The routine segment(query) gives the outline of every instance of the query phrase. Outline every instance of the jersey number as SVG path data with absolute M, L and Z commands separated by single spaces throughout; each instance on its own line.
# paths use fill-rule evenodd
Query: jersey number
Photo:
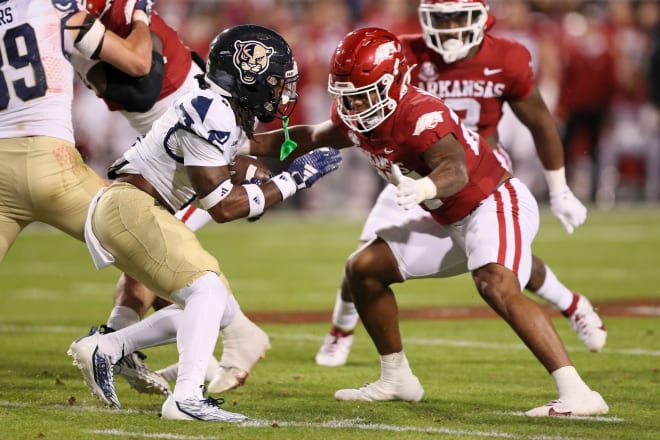
M 11 81 L 15 95 L 23 101 L 28 101 L 45 95 L 47 90 L 47 83 L 45 71 L 41 61 L 40 54 L 34 30 L 30 24 L 24 23 L 14 28 L 8 29 L 2 38 L 8 65 L 16 69 L 21 69 L 29 66 L 32 71 L 32 80 L 29 86 L 25 77 Z M 4 74 L 5 59 L 0 55 L 0 111 L 5 109 L 9 106 L 10 94 L 9 86 Z

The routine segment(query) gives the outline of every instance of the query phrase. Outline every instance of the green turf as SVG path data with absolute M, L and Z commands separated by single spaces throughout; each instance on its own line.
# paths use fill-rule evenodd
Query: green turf
M 49 228 L 33 227 L 20 237 L 0 268 L 0 439 L 70 439 L 109 438 L 202 440 L 219 438 L 256 439 L 371 439 L 378 435 L 406 439 L 433 438 L 607 439 L 655 439 L 660 434 L 660 318 L 606 318 L 610 334 L 606 350 L 598 354 L 587 353 L 561 317 L 554 321 L 584 379 L 606 397 L 612 411 L 604 418 L 580 420 L 527 418 L 516 414 L 555 397 L 553 382 L 501 320 L 405 321 L 401 323 L 407 355 L 427 393 L 419 404 L 389 402 L 376 404 L 337 402 L 331 396 L 340 387 L 355 387 L 378 378 L 378 358 L 362 327 L 357 329 L 355 345 L 347 366 L 333 369 L 317 367 L 312 360 L 328 324 L 262 324 L 272 338 L 272 350 L 256 367 L 245 386 L 225 394 L 227 408 L 246 413 L 252 421 L 245 425 L 163 422 L 157 416 L 161 400 L 135 393 L 118 377 L 117 388 L 123 407 L 120 411 L 105 410 L 89 393 L 65 352 L 72 340 L 86 332 L 90 325 L 104 323 L 111 306 L 111 293 L 118 274 L 114 268 L 95 271 L 83 245 Z M 345 258 L 354 249 L 361 224 L 339 220 L 325 221 L 268 214 L 257 223 L 238 222 L 208 227 L 199 233 L 203 242 L 217 257 L 246 313 L 261 311 L 330 311 Z M 570 237 L 545 210 L 535 250 L 570 287 L 583 291 L 595 302 L 660 297 L 657 251 L 660 247 L 660 209 L 629 208 L 606 212 L 591 211 L 588 222 Z M 417 281 L 395 287 L 402 307 L 458 305 L 483 305 L 467 276 L 447 280 Z M 175 346 L 148 350 L 151 367 L 163 367 L 175 359 Z

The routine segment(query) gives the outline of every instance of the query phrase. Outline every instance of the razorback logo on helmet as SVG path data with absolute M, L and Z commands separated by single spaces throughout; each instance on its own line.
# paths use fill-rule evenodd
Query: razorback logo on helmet
M 399 45 L 394 42 L 387 42 L 383 44 L 380 44 L 377 48 L 375 52 L 375 58 L 374 63 L 378 64 L 386 60 L 390 60 L 395 58 L 395 54 L 401 50 Z
M 443 116 L 443 111 L 436 111 L 427 113 L 419 117 L 416 123 L 415 130 L 414 128 L 413 136 L 419 135 L 423 132 L 428 129 L 432 129 L 444 121 Z
M 270 57 L 274 54 L 274 49 L 266 46 L 262 43 L 254 40 L 246 41 L 236 40 L 235 45 L 236 51 L 233 60 L 234 64 L 239 71 L 241 81 L 246 84 L 254 84 L 259 75 L 268 70 Z

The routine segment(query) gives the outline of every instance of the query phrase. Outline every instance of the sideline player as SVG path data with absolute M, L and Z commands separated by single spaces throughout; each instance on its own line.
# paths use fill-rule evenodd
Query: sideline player
M 330 120 L 316 125 L 297 126 L 290 129 L 291 139 L 304 147 L 301 152 L 319 145 L 332 145 L 339 149 L 357 145 L 381 175 L 396 186 L 395 201 L 399 209 L 409 210 L 421 207 L 430 214 L 379 229 L 377 237 L 353 253 L 346 263 L 346 280 L 360 317 L 380 356 L 381 374 L 379 379 L 358 389 L 340 389 L 335 394 L 335 399 L 353 401 L 420 401 L 425 391 L 411 369 L 404 352 L 398 322 L 397 302 L 391 285 L 415 278 L 444 278 L 470 272 L 480 295 L 510 326 L 550 374 L 558 390 L 558 399 L 526 412 L 530 416 L 605 414 L 609 408 L 599 393 L 590 389 L 580 377 L 550 319 L 540 306 L 522 293 L 532 271 L 532 243 L 539 226 L 538 206 L 530 191 L 501 164 L 484 138 L 464 126 L 457 115 L 441 99 L 410 86 L 410 72 L 402 45 L 393 34 L 379 28 L 365 28 L 349 33 L 333 53 L 328 90 L 335 97 Z M 274 155 L 284 139 L 283 129 L 258 135 L 250 145 L 250 153 L 258 155 Z
M 498 138 L 497 126 L 502 117 L 502 106 L 507 102 L 518 118 L 531 132 L 550 192 L 551 210 L 570 234 L 586 220 L 587 210 L 567 186 L 564 169 L 563 146 L 554 120 L 534 83 L 529 52 L 519 43 L 492 35 L 486 31 L 494 24 L 485 0 L 422 0 L 419 7 L 419 17 L 423 33 L 416 35 L 406 35 L 399 37 L 411 65 L 417 65 L 412 71 L 412 85 L 440 97 L 460 116 L 467 127 L 481 134 L 507 169 L 511 170 L 511 163 Z M 533 256 L 532 275 L 525 288 L 546 300 L 560 310 L 587 349 L 594 352 L 601 351 L 606 341 L 607 333 L 602 321 L 585 296 L 571 290 L 559 281 L 555 274 L 540 258 Z M 358 322 L 358 315 L 346 286 L 346 280 L 342 279 L 332 314 L 332 325 L 315 357 L 316 364 L 324 366 L 340 366 L 346 363 L 354 338 L 354 329 Z M 395 186 L 387 185 L 380 194 L 363 227 L 360 237 L 360 246 L 374 238 L 379 227 L 423 214 L 421 208 L 402 213 L 395 204 Z
M 97 328 L 71 344 L 69 351 L 91 391 L 103 402 L 114 407 L 120 406 L 114 385 L 113 366 L 128 352 L 176 340 L 179 356 L 176 386 L 162 405 L 162 419 L 236 422 L 246 420 L 244 415 L 221 410 L 219 401 L 204 395 L 204 376 L 220 330 L 231 323 L 238 308 L 230 287 L 215 258 L 202 247 L 195 234 L 173 215 L 191 202 L 209 212 L 217 223 L 260 216 L 265 210 L 313 184 L 318 179 L 337 168 L 341 158 L 336 150 L 328 148 L 316 150 L 295 159 L 288 169 L 267 181 L 234 185 L 231 180 L 229 166 L 243 144 L 254 136 L 255 121 L 268 122 L 288 115 L 296 98 L 297 68 L 288 43 L 275 31 L 256 25 L 239 25 L 220 32 L 211 44 L 205 73 L 196 77 L 198 85 L 175 102 L 153 125 L 152 129 L 109 168 L 114 182 L 97 193 L 90 207 L 85 228 L 86 243 L 98 268 L 114 265 L 159 295 L 175 303 L 115 332 L 100 334 Z
M 138 133 L 145 135 L 154 123 L 177 99 L 196 86 L 195 76 L 203 73 L 204 61 L 181 41 L 175 30 L 168 25 L 155 10 L 151 10 L 150 19 L 151 38 L 153 42 L 152 64 L 148 74 L 136 77 L 107 63 L 86 57 L 77 50 L 72 53 L 72 62 L 76 71 L 85 84 L 104 100 L 109 110 L 120 112 Z M 252 368 L 271 346 L 268 335 L 248 318 L 239 308 L 233 322 L 222 330 L 223 352 L 219 363 L 213 356 L 205 375 L 211 392 L 220 393 L 243 384 Z M 143 318 L 152 306 L 157 309 L 171 304 L 123 273 L 114 291 L 114 306 L 102 331 L 114 331 L 136 322 Z M 126 355 L 116 368 L 116 372 L 124 377 L 132 387 L 141 392 L 163 394 L 169 393 L 168 381 L 175 381 L 177 373 L 176 365 L 154 372 L 150 371 L 144 362 L 144 354 L 137 352 Z M 107 28 L 122 36 L 130 32 L 132 22 L 125 12 L 134 2 L 130 0 L 85 0 L 84 8 Z M 191 206 L 175 214 L 191 229 L 196 231 L 212 219 L 206 211 Z

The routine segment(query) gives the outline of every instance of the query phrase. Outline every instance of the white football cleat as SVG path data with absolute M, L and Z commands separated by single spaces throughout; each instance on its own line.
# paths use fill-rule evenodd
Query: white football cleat
M 417 377 L 411 374 L 394 382 L 386 382 L 380 379 L 373 383 L 365 385 L 358 389 L 341 389 L 337 391 L 334 396 L 336 400 L 345 401 L 392 401 L 396 400 L 412 402 L 418 402 L 423 398 L 424 391 Z
M 574 292 L 574 301 L 569 310 L 573 309 L 571 314 L 568 310 L 565 314 L 569 320 L 570 325 L 572 329 L 578 336 L 582 343 L 592 352 L 598 352 L 602 350 L 606 342 L 607 336 L 607 331 L 600 317 L 594 310 L 588 299 L 584 296 Z
M 315 357 L 316 364 L 322 366 L 334 367 L 346 364 L 354 339 L 353 332 L 344 332 L 334 326 L 325 336 L 323 343 Z
M 244 384 L 250 372 L 259 359 L 265 358 L 265 352 L 271 348 L 268 335 L 259 327 L 239 311 L 230 325 L 221 330 L 223 349 L 222 355 L 215 375 L 209 383 L 207 391 L 214 394 L 221 393 L 235 388 Z
M 220 404 L 224 402 L 209 397 L 205 399 L 189 398 L 182 401 L 176 401 L 171 394 L 165 401 L 161 409 L 161 418 L 168 420 L 191 420 L 221 422 L 240 422 L 246 420 L 248 416 L 238 413 L 234 413 L 221 409 Z
M 82 372 L 84 381 L 94 395 L 105 404 L 111 407 L 120 408 L 120 404 L 115 390 L 113 372 L 113 366 L 109 356 L 100 351 L 98 345 L 98 341 L 100 334 L 97 327 L 92 327 L 88 335 L 77 339 L 71 345 L 67 352 L 67 354 L 73 357 L 73 365 L 78 367 Z
M 525 414 L 532 417 L 557 416 L 587 416 L 607 414 L 609 412 L 609 408 L 607 404 L 599 393 L 595 391 L 590 390 L 587 394 L 572 397 L 563 399 L 554 400 L 543 406 L 529 410 Z

